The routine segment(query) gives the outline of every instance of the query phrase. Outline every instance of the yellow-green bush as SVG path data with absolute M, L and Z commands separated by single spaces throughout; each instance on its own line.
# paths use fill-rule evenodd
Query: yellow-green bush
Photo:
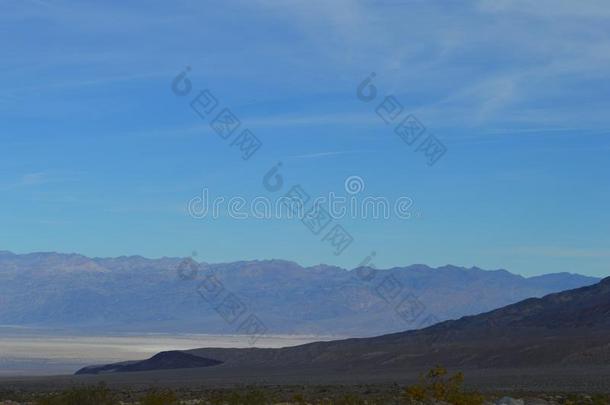
M 152 391 L 148 393 L 141 399 L 140 404 L 143 405 L 173 405 L 178 403 L 178 399 L 173 391 L 167 390 L 169 391 Z
M 93 387 L 80 387 L 67 390 L 61 393 L 48 396 L 48 397 L 37 400 L 37 405 L 117 405 L 119 402 L 115 395 L 105 386 L 105 385 L 101 384 Z
M 462 387 L 464 380 L 464 375 L 460 372 L 450 376 L 445 368 L 438 366 L 429 371 L 427 374 L 421 376 L 419 384 L 407 387 L 404 392 L 403 397 L 407 402 L 425 402 L 435 400 L 448 402 L 454 405 L 482 405 L 484 398 L 479 394 L 464 391 Z

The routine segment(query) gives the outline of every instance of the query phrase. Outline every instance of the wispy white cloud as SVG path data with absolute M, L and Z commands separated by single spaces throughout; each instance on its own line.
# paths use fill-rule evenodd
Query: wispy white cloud
M 610 258 L 610 248 L 589 248 L 562 246 L 517 246 L 507 250 L 508 253 L 529 256 L 540 256 L 552 258 L 566 258 L 581 259 Z
M 477 5 L 483 10 L 493 12 L 507 12 L 538 16 L 547 19 L 552 19 L 558 17 L 563 17 L 572 19 L 580 17 L 593 18 L 610 18 L 610 9 L 606 0 L 585 0 L 577 2 L 570 0 L 540 0 L 533 2 L 526 0 L 480 0 Z
M 38 20 L 67 27 L 71 32 L 107 38 L 128 34 L 129 44 L 91 51 L 78 43 L 59 55 L 45 54 L 43 59 L 37 49 L 12 49 L 20 57 L 10 57 L 12 73 L 39 61 L 37 69 L 52 66 L 54 74 L 26 86 L 17 86 L 12 90 L 71 89 L 124 81 L 171 76 L 170 70 L 190 57 L 198 73 L 210 80 L 232 79 L 268 84 L 289 87 L 298 94 L 310 94 L 323 88 L 344 94 L 352 91 L 364 74 L 377 71 L 380 91 L 402 95 L 401 100 L 435 127 L 462 125 L 466 127 L 504 127 L 511 123 L 550 126 L 570 125 L 576 117 L 583 117 L 588 128 L 600 127 L 606 119 L 608 103 L 578 93 L 584 80 L 603 79 L 610 68 L 610 12 L 606 0 L 541 0 L 534 3 L 523 0 L 485 0 L 454 6 L 435 1 L 377 1 L 339 0 L 330 2 L 318 0 L 281 2 L 269 0 L 229 4 L 230 12 L 222 13 L 220 8 L 212 10 L 196 2 L 182 2 L 168 6 L 160 1 L 145 9 L 118 3 L 78 6 L 63 1 L 45 2 L 49 8 L 30 3 L 0 17 L 15 22 Z M 284 114 L 253 118 L 252 125 L 281 126 L 376 124 L 375 116 L 330 111 L 326 114 Z M 253 18 L 255 23 L 282 31 L 290 40 L 269 41 L 264 37 L 246 42 L 238 33 L 222 31 L 225 15 L 240 20 L 240 12 Z M 147 39 L 134 30 L 135 26 L 158 30 L 159 49 L 147 46 Z M 83 72 L 62 76 L 61 66 L 78 63 L 82 59 Z M 16 83 L 31 82 L 7 80 L 9 90 Z M 194 52 L 204 42 L 206 52 Z M 215 35 L 219 41 L 202 41 Z M 220 18 L 211 21 L 208 17 L 212 14 Z M 144 44 L 133 48 L 132 43 Z
M 243 121 L 250 125 L 270 127 L 293 126 L 339 125 L 345 126 L 358 125 L 374 125 L 379 124 L 380 120 L 372 111 L 361 113 L 318 113 L 294 115 L 292 114 L 281 114 L 262 116 L 245 116 Z
M 314 159 L 342 155 L 353 154 L 370 152 L 369 151 L 355 150 L 347 150 L 345 151 L 335 151 L 321 152 L 306 154 L 297 155 L 289 156 L 289 158 L 306 159 Z
M 71 172 L 48 170 L 40 171 L 24 173 L 17 177 L 10 178 L 1 184 L 0 185 L 0 190 L 7 191 L 21 188 L 23 189 L 40 187 L 49 184 L 60 183 L 70 181 L 77 181 L 79 177 L 79 173 Z
M 49 174 L 45 172 L 38 172 L 25 174 L 21 177 L 20 185 L 29 186 L 47 183 L 50 181 Z
M 356 71 L 355 66 L 362 66 L 362 71 L 376 70 L 388 92 L 426 95 L 415 100 L 422 115 L 428 115 L 441 126 L 465 123 L 467 127 L 505 125 L 510 122 L 535 125 L 569 125 L 582 112 L 589 128 L 598 127 L 605 117 L 606 100 L 597 100 L 604 108 L 592 108 L 578 101 L 582 95 L 572 92 L 568 88 L 578 88 L 581 81 L 605 77 L 610 66 L 610 9 L 605 1 L 585 1 L 581 2 L 545 0 L 539 2 L 483 0 L 466 6 L 441 8 L 437 2 L 410 2 L 400 3 L 352 1 L 325 2 L 313 1 L 298 1 L 286 3 L 263 1 L 259 3 L 292 21 L 327 58 L 320 58 L 321 63 L 332 63 L 348 72 Z M 546 107 L 532 107 L 533 100 Z
M 33 187 L 52 183 L 56 183 L 72 181 L 77 181 L 79 177 L 79 173 L 74 172 L 70 172 L 50 170 L 42 171 L 27 173 L 23 174 L 18 181 L 13 184 L 16 186 Z
M 162 73 L 146 73 L 133 75 L 113 76 L 98 76 L 87 79 L 77 79 L 54 82 L 48 82 L 42 85 L 38 85 L 19 87 L 10 89 L 11 92 L 15 92 L 32 91 L 37 92 L 43 90 L 51 90 L 77 88 L 105 85 L 113 83 L 128 82 L 139 80 L 155 78 L 164 78 L 171 77 L 172 72 L 167 71 Z

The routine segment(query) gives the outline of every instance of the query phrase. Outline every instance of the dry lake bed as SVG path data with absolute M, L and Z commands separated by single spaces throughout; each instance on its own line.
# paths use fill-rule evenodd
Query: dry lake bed
M 46 335 L 37 330 L 0 328 L 0 377 L 14 376 L 71 374 L 86 365 L 147 358 L 161 351 L 170 350 L 182 350 L 203 347 L 251 347 L 248 336 L 239 335 L 169 334 L 154 334 L 90 336 L 51 334 Z M 306 336 L 268 335 L 256 340 L 256 347 L 281 347 L 292 346 L 315 341 L 336 339 L 336 337 Z

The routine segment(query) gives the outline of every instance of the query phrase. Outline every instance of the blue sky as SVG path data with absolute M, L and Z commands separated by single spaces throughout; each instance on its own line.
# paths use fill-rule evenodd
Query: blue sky
M 377 267 L 424 263 L 434 266 L 449 264 L 508 270 L 526 275 L 565 271 L 601 276 L 610 275 L 610 183 L 610 5 L 605 1 L 361 1 L 195 1 L 105 2 L 38 0 L 1 0 L 0 5 L 0 48 L 3 54 L 0 101 L 0 248 L 17 252 L 44 251 L 76 252 L 93 256 L 186 256 L 195 250 L 200 260 L 215 262 L 248 259 L 282 258 L 308 265 L 325 263 L 354 268 L 373 250 Z M 413 198 L 415 215 L 408 220 L 341 220 L 355 241 L 338 257 L 329 246 L 295 220 L 194 219 L 187 214 L 186 204 L 205 187 L 214 195 L 254 197 L 270 195 L 262 186 L 263 175 L 280 160 L 286 185 L 300 184 L 312 195 L 344 192 L 344 179 L 354 175 L 364 179 L 366 195 Z M 264 144 L 257 154 L 246 161 L 189 108 L 190 96 L 178 97 L 171 92 L 171 81 L 189 65 L 193 92 L 209 88 Z M 385 95 L 392 95 L 447 147 L 447 153 L 432 167 L 375 114 L 375 107 Z M 356 98 L 356 86 L 373 71 L 380 99 L 367 104 Z

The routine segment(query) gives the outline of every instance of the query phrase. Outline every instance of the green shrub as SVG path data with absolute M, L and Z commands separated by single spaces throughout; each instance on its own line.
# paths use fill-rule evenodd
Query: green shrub
M 298 405 L 305 405 L 306 403 L 304 396 L 302 393 L 297 393 L 293 395 L 292 402 L 293 402 Z
M 266 393 L 262 390 L 254 388 L 249 388 L 244 392 L 240 392 L 236 391 L 230 392 L 225 399 L 224 396 L 220 399 L 216 397 L 210 402 L 215 403 L 233 405 L 265 405 L 272 404 L 275 402 L 272 395 Z
M 80 387 L 70 389 L 58 394 L 56 394 L 37 400 L 37 405 L 117 405 L 119 402 L 115 395 L 103 384 L 92 387 Z
M 429 371 L 426 375 L 421 375 L 419 384 L 407 387 L 403 393 L 403 397 L 408 403 L 419 402 L 428 402 L 436 400 L 448 402 L 454 405 L 479 405 L 483 404 L 483 398 L 480 394 L 476 393 L 465 392 L 462 387 L 464 380 L 464 375 L 460 372 L 449 377 L 446 369 L 442 367 L 438 366 Z
M 169 390 L 165 391 L 152 391 L 148 393 L 141 399 L 140 404 L 143 405 L 174 405 L 178 403 L 178 399 L 173 391 Z
M 367 403 L 364 400 L 353 394 L 345 394 L 344 396 L 340 398 L 336 401 L 336 405 L 363 405 Z

